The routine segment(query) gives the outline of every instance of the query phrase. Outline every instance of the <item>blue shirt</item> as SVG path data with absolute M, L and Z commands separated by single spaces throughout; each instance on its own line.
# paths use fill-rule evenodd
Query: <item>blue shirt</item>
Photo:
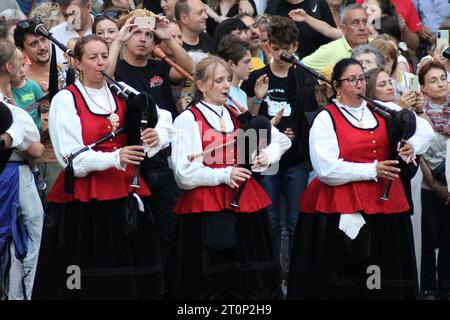
M 420 15 L 423 24 L 433 32 L 435 35 L 439 29 L 440 25 L 446 20 L 450 18 L 450 4 L 448 0 L 412 0 L 417 9 Z
M 230 86 L 230 90 L 229 95 L 235 100 L 243 107 L 247 110 L 248 110 L 247 99 L 247 95 L 243 90 L 239 88 L 234 86 Z M 228 98 L 227 100 L 227 104 L 235 106 Z

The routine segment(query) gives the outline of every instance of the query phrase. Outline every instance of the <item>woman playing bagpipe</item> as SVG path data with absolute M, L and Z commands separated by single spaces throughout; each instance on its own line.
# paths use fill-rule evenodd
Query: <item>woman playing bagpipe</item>
M 310 152 L 312 164 L 317 176 L 307 188 L 300 200 L 301 210 L 297 227 L 289 278 L 288 299 L 415 299 L 418 293 L 417 274 L 409 206 L 399 175 L 398 161 L 392 159 L 391 144 L 385 119 L 373 111 L 361 97 L 365 93 L 366 79 L 363 69 L 359 62 L 352 58 L 340 60 L 334 68 L 332 79 L 338 97 L 314 119 L 310 134 Z M 409 158 L 426 150 L 428 141 L 413 141 L 414 135 L 399 151 L 399 155 Z M 388 180 L 392 181 L 388 200 L 381 199 Z
M 149 117 L 149 128 L 142 130 L 141 137 L 143 145 L 127 145 L 127 134 L 116 134 L 126 127 L 139 127 L 139 123 L 127 123 L 130 111 L 142 105 L 152 107 L 145 94 L 140 94 L 126 102 L 118 97 L 106 84 L 103 74 L 108 65 L 108 50 L 105 41 L 97 36 L 91 35 L 80 38 L 75 46 L 74 55 L 77 68 L 80 72 L 80 79 L 57 94 L 52 101 L 49 122 L 50 134 L 58 161 L 65 169 L 58 178 L 48 197 L 50 205 L 46 217 L 33 298 L 40 299 L 56 298 L 61 299 L 131 299 L 160 297 L 163 289 L 162 270 L 158 241 L 152 214 L 148 208 L 149 189 L 139 177 L 139 171 L 135 169 L 146 153 L 151 156 L 168 144 L 169 134 L 159 127 L 169 128 L 171 124 L 160 124 L 164 121 L 159 109 L 145 110 L 154 117 Z M 125 210 L 134 199 L 138 213 L 134 215 Z M 69 276 L 76 276 L 78 271 L 79 279 L 70 281 Z M 130 188 L 137 182 L 141 184 L 139 188 Z
M 423 114 L 424 99 L 421 95 L 417 95 L 417 102 L 409 110 L 416 110 L 416 130 L 414 136 L 409 139 L 409 143 L 416 146 L 423 146 L 422 150 L 415 149 L 415 153 L 408 162 L 401 161 L 400 165 L 402 170 L 400 177 L 409 203 L 411 207 L 411 214 L 414 214 L 413 202 L 411 190 L 411 179 L 415 176 L 419 166 L 420 160 L 414 155 L 424 153 L 430 144 L 434 136 L 433 130 L 425 118 L 418 117 Z M 395 90 L 393 82 L 388 73 L 383 68 L 375 68 L 366 73 L 367 80 L 366 93 L 367 98 L 372 99 L 390 109 L 396 111 L 401 111 L 402 107 L 394 103 L 395 97 Z M 392 141 L 391 147 L 395 154 L 397 151 L 399 141 Z
M 183 192 L 174 212 L 178 215 L 174 239 L 168 263 L 168 267 L 170 275 L 169 294 L 171 298 L 207 299 L 243 299 L 274 298 L 279 292 L 280 279 L 278 258 L 275 253 L 266 209 L 272 202 L 252 175 L 252 171 L 265 171 L 270 164 L 275 164 L 291 144 L 290 140 L 273 127 L 269 126 L 271 143 L 265 148 L 253 154 L 253 164 L 250 170 L 239 165 L 239 151 L 234 140 L 241 125 L 233 110 L 225 105 L 231 82 L 232 71 L 226 62 L 215 56 L 210 56 L 197 63 L 194 85 L 194 99 L 199 102 L 178 116 L 174 123 L 177 133 L 177 138 L 172 144 L 172 158 L 176 180 Z M 242 192 L 238 207 L 231 205 L 240 185 L 247 180 L 246 185 Z

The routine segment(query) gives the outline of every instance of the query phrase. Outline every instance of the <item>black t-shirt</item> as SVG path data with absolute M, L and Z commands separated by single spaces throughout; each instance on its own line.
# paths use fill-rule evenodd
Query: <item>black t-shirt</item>
M 160 1 L 150 0 L 143 0 L 143 7 L 146 9 L 151 11 L 156 14 L 163 13 L 163 11 L 160 5 Z
M 296 136 L 291 148 L 283 155 L 280 161 L 280 169 L 288 168 L 298 164 L 303 161 L 309 159 L 308 150 L 308 134 L 309 130 L 307 121 L 303 111 L 300 97 L 306 92 L 303 87 L 297 88 L 296 83 L 298 76 L 294 75 L 297 71 L 291 66 L 287 77 L 281 78 L 275 75 L 271 70 L 269 64 L 263 68 L 252 72 L 248 80 L 244 81 L 241 86 L 241 89 L 246 92 L 249 97 L 255 97 L 254 88 L 257 79 L 263 74 L 267 74 L 269 81 L 269 88 L 266 96 L 260 106 L 259 113 L 271 119 L 280 108 L 284 108 L 284 114 L 279 123 L 276 127 L 283 133 L 287 128 L 292 128 Z M 309 91 L 308 95 L 312 95 Z
M 114 78 L 118 81 L 122 81 L 131 86 L 138 91 L 147 91 L 152 97 L 157 105 L 161 108 L 171 112 L 173 120 L 178 114 L 172 93 L 171 84 L 169 73 L 171 67 L 162 61 L 149 59 L 146 67 L 136 67 L 131 65 L 124 60 L 120 60 L 117 64 Z M 167 159 L 171 152 L 170 147 L 162 150 L 150 159 L 145 159 L 146 163 L 143 166 L 144 170 L 143 174 L 146 175 L 145 170 L 160 170 L 168 167 L 168 161 Z
M 207 34 L 207 33 L 203 32 L 199 35 L 199 43 L 195 45 L 193 45 L 183 42 L 183 47 L 188 53 L 197 52 L 211 53 L 214 51 L 214 47 L 212 38 Z
M 151 95 L 158 106 L 159 107 L 172 113 L 173 120 L 178 115 L 171 89 L 171 83 L 169 73 L 171 67 L 163 61 L 149 59 L 146 67 L 140 67 L 132 66 L 124 60 L 120 60 L 117 64 L 115 74 L 115 80 L 122 81 L 136 89 L 138 91 L 146 91 Z
M 324 21 L 334 27 L 336 27 L 331 11 L 325 0 L 306 0 L 297 4 L 291 4 L 283 0 L 281 0 L 276 13 L 278 15 L 287 17 L 290 11 L 296 9 L 303 9 L 310 15 L 317 19 Z M 299 30 L 299 47 L 297 52 L 300 59 L 312 53 L 321 46 L 331 41 L 331 39 L 324 36 L 313 29 L 305 22 L 297 23 L 296 24 Z
M 218 23 L 214 20 L 208 17 L 207 22 L 207 33 L 212 37 L 214 34 L 215 30 L 218 25 Z M 235 3 L 230 9 L 226 15 L 225 16 L 229 18 L 231 18 L 239 14 L 239 3 Z M 256 6 L 253 0 L 249 0 L 249 1 L 253 8 L 256 16 L 257 12 Z M 219 16 L 223 15 L 220 9 L 220 4 L 215 11 Z

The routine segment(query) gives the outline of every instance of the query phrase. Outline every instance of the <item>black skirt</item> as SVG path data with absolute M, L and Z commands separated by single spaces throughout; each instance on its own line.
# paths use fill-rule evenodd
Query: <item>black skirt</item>
M 262 210 L 256 213 L 230 213 L 235 221 L 235 246 L 231 248 L 223 247 L 223 243 L 217 242 L 215 246 L 213 241 L 207 242 L 208 233 L 205 229 L 206 216 L 222 213 L 207 213 L 178 215 L 173 245 L 169 256 L 167 281 L 170 299 L 259 299 L 278 298 L 280 293 L 280 272 L 279 261 L 275 253 L 271 231 L 266 210 Z
M 160 298 L 163 292 L 163 277 L 157 233 L 155 229 L 154 220 L 148 206 L 148 198 L 142 198 L 146 209 L 146 213 L 139 213 L 138 230 L 127 236 L 124 229 L 125 219 L 122 210 L 125 202 L 124 198 L 110 201 L 71 202 L 64 204 L 51 203 L 45 219 L 42 241 L 33 292 L 33 299 L 145 299 Z M 78 289 L 76 279 L 78 269 L 81 276 Z
M 296 230 L 294 246 L 289 275 L 287 299 L 418 299 L 418 281 L 411 220 L 408 213 L 362 215 L 367 222 L 353 241 L 338 229 L 340 214 L 310 214 L 300 213 Z

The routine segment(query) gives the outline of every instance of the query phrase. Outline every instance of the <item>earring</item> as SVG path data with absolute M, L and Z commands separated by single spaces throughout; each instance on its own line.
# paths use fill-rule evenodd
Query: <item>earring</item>
M 79 71 L 79 78 L 80 82 L 83 82 L 84 77 L 83 76 L 83 72 L 81 71 Z
M 341 95 L 339 91 L 337 91 L 336 96 L 336 100 L 340 101 L 341 99 Z

